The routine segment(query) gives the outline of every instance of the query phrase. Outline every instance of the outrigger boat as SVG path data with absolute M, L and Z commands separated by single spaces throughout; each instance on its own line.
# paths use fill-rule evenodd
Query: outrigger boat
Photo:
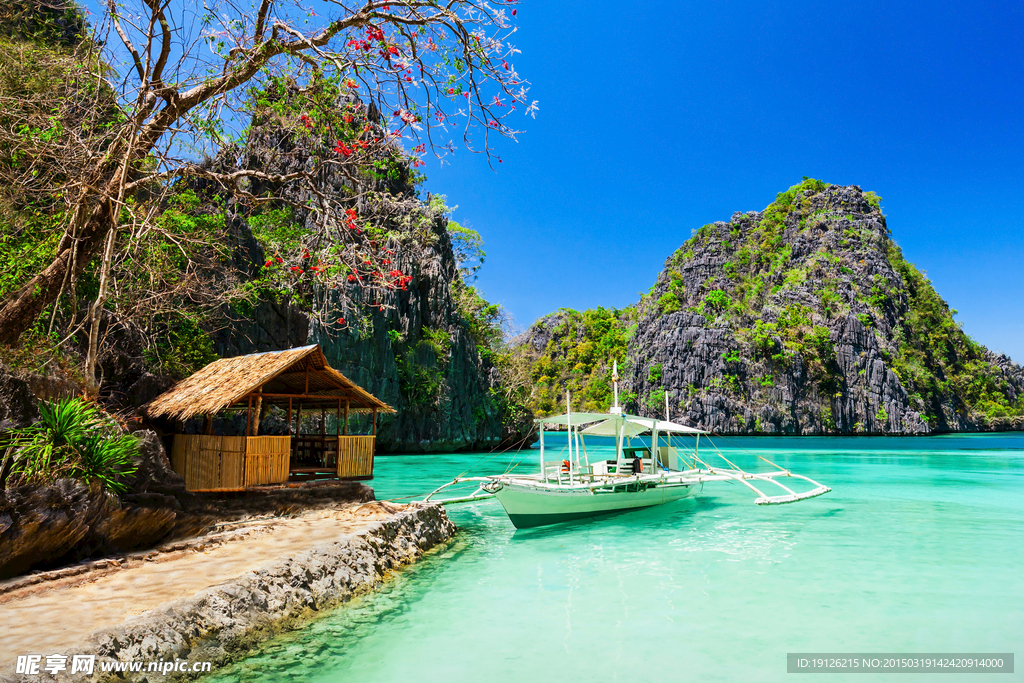
M 624 414 L 618 406 L 616 382 L 616 405 L 607 413 L 572 413 L 570 398 L 567 394 L 568 413 L 534 420 L 539 429 L 540 471 L 534 474 L 503 473 L 495 475 L 457 478 L 432 492 L 425 500 L 429 501 L 443 490 L 460 484 L 475 483 L 478 487 L 470 496 L 438 501 L 447 504 L 497 497 L 516 528 L 522 529 L 668 503 L 690 496 L 706 482 L 732 481 L 746 486 L 759 496 L 753 501 L 758 505 L 774 505 L 798 502 L 830 492 L 830 488 L 764 460 L 779 470 L 765 473 L 746 472 L 732 464 L 718 451 L 718 456 L 730 466 L 725 468 L 711 466 L 699 455 L 700 439 L 709 432 L 669 421 L 666 398 L 666 420 Z M 584 440 L 586 436 L 615 437 L 615 458 L 590 460 Z M 545 433 L 552 427 L 565 430 L 566 441 L 559 455 L 552 460 L 546 447 Z M 800 493 L 781 483 L 779 479 L 799 479 L 815 487 Z M 672 435 L 695 437 L 693 449 L 672 446 Z M 757 487 L 768 483 L 783 490 L 778 495 L 767 495 Z M 650 445 L 632 446 L 632 439 L 650 434 Z

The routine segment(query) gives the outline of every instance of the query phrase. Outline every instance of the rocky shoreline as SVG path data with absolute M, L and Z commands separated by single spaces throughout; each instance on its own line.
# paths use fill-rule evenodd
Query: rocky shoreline
M 385 518 L 372 522 L 358 533 L 311 546 L 291 556 L 268 561 L 252 571 L 134 616 L 115 626 L 92 632 L 83 642 L 63 648 L 63 654 L 95 654 L 97 665 L 91 680 L 187 680 L 200 674 L 171 673 L 166 676 L 143 672 L 100 673 L 100 662 L 211 662 L 214 668 L 244 657 L 254 646 L 281 632 L 291 630 L 379 584 L 390 573 L 421 557 L 426 551 L 451 539 L 456 529 L 440 505 L 392 505 Z M 15 655 L 29 653 L 8 653 L 1 680 L 20 682 L 47 680 L 62 681 L 81 680 L 81 676 L 67 673 L 27 675 L 14 674 Z M 40 591 L 25 580 L 16 590 Z M 108 564 L 93 570 L 117 571 L 117 565 Z M 5 602 L 18 597 L 7 592 L 0 599 Z M 150 558 L 126 558 L 126 564 Z M 228 541 L 210 538 L 206 543 Z

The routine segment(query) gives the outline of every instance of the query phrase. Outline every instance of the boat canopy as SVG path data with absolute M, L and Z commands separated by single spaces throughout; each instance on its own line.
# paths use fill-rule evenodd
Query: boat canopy
M 572 413 L 540 418 L 534 421 L 538 424 L 561 425 L 571 425 L 575 426 L 592 423 L 608 419 L 615 416 L 610 414 L 590 413 Z
M 633 437 L 637 437 L 650 430 L 647 426 L 628 420 L 624 420 L 618 416 L 593 425 L 581 431 L 583 435 L 605 436 L 617 436 L 621 428 L 623 436 Z
M 637 420 L 646 423 L 654 423 L 653 428 L 660 432 L 684 433 L 691 434 L 708 434 L 708 432 L 688 426 L 675 423 L 669 421 L 657 420 L 646 418 L 637 418 L 629 417 L 630 420 Z
M 537 419 L 538 424 L 571 426 L 592 425 L 581 430 L 584 435 L 607 436 L 617 436 L 621 427 L 624 436 L 635 437 L 656 430 L 660 433 L 707 434 L 705 431 L 673 422 L 625 414 L 597 413 L 573 413 L 569 415 L 564 414 Z

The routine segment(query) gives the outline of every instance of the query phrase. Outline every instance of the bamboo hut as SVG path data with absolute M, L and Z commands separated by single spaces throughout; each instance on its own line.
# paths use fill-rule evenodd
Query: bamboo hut
M 163 417 L 175 421 L 171 460 L 172 468 L 184 477 L 188 490 L 238 490 L 250 487 L 319 478 L 365 480 L 373 477 L 374 446 L 378 413 L 396 411 L 329 366 L 319 345 L 216 360 L 144 406 L 142 412 L 151 419 Z M 213 435 L 213 416 L 231 411 L 245 413 L 245 436 Z M 260 428 L 270 406 L 278 406 L 284 410 L 288 427 L 286 435 L 260 435 Z M 349 435 L 349 417 L 354 413 L 372 414 L 370 435 Z M 303 416 L 318 418 L 319 434 L 301 434 Z M 185 421 L 203 417 L 202 434 L 182 434 Z M 335 417 L 334 434 L 327 434 L 328 415 Z

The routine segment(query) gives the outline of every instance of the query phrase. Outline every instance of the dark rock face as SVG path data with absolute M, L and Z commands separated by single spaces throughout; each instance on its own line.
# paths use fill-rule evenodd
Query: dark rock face
M 179 516 L 182 508 L 177 496 L 187 496 L 183 481 L 171 469 L 162 445 L 153 432 L 138 432 L 141 442 L 137 473 L 129 484 L 130 492 L 121 498 L 74 480 L 63 479 L 44 486 L 26 485 L 0 490 L 0 578 L 7 578 L 35 568 L 61 565 L 88 557 L 152 545 L 174 534 L 197 530 L 194 523 L 183 523 Z M 0 431 L 27 426 L 38 418 L 37 399 L 54 399 L 73 393 L 76 387 L 61 379 L 38 375 L 18 376 L 0 371 Z M 206 516 L 194 517 L 200 528 Z
M 319 343 L 330 365 L 396 409 L 397 414 L 378 417 L 378 452 L 445 452 L 496 447 L 505 436 L 501 416 L 491 390 L 501 383 L 493 365 L 481 358 L 453 297 L 452 286 L 459 275 L 443 216 L 431 222 L 431 239 L 420 249 L 410 249 L 396 257 L 396 267 L 412 277 L 407 290 L 394 292 L 390 307 L 380 311 L 365 304 L 357 288 L 347 293 L 349 300 L 340 304 L 347 320 L 362 321 L 341 329 L 324 327 L 291 303 L 261 302 L 251 317 L 235 320 L 218 338 L 217 353 L 225 357 Z M 428 396 L 414 394 L 408 378 L 410 365 L 424 370 L 437 378 L 436 392 Z M 369 419 L 361 416 L 353 418 L 353 430 L 368 430 Z M 426 335 L 441 333 L 450 341 L 439 349 Z
M 0 433 L 12 429 L 21 428 L 27 426 L 38 419 L 38 411 L 36 407 L 36 401 L 29 384 L 22 379 L 10 373 L 4 366 L 0 365 Z
M 945 360 L 939 361 L 928 347 L 916 348 L 907 340 L 928 331 L 920 301 L 933 296 L 933 315 L 954 326 L 949 310 L 912 266 L 908 268 L 889 236 L 884 216 L 859 187 L 831 187 L 797 193 L 786 211 L 738 213 L 729 221 L 705 226 L 668 261 L 650 295 L 640 303 L 637 328 L 629 343 L 624 388 L 634 398 L 629 408 L 649 415 L 663 415 L 665 391 L 675 418 L 721 433 L 815 434 L 840 433 L 925 434 L 940 431 L 1012 428 L 1021 418 L 987 421 L 971 411 L 961 393 L 950 390 L 958 382 Z M 1018 399 L 1024 370 L 1005 357 L 999 357 L 972 343 L 958 330 L 944 334 L 957 349 L 942 349 L 947 358 L 974 359 L 1011 404 Z M 945 382 L 946 392 L 935 390 L 929 383 Z
M 172 537 L 197 532 L 210 521 L 210 514 L 187 514 L 182 512 L 181 500 L 190 501 L 180 476 L 172 471 L 161 444 L 154 433 L 147 431 L 134 434 L 142 441 L 137 463 L 138 469 L 128 492 L 121 497 L 70 479 L 59 480 L 49 485 L 25 485 L 0 491 L 0 578 L 7 578 L 37 568 L 53 567 L 97 556 L 151 546 Z
M 176 516 L 174 510 L 163 507 L 122 506 L 116 496 L 71 480 L 59 480 L 48 486 L 23 486 L 5 490 L 0 499 L 0 517 L 7 526 L 0 534 L 0 577 L 6 578 L 40 567 L 56 566 L 99 554 L 147 546 L 167 537 L 174 526 Z

